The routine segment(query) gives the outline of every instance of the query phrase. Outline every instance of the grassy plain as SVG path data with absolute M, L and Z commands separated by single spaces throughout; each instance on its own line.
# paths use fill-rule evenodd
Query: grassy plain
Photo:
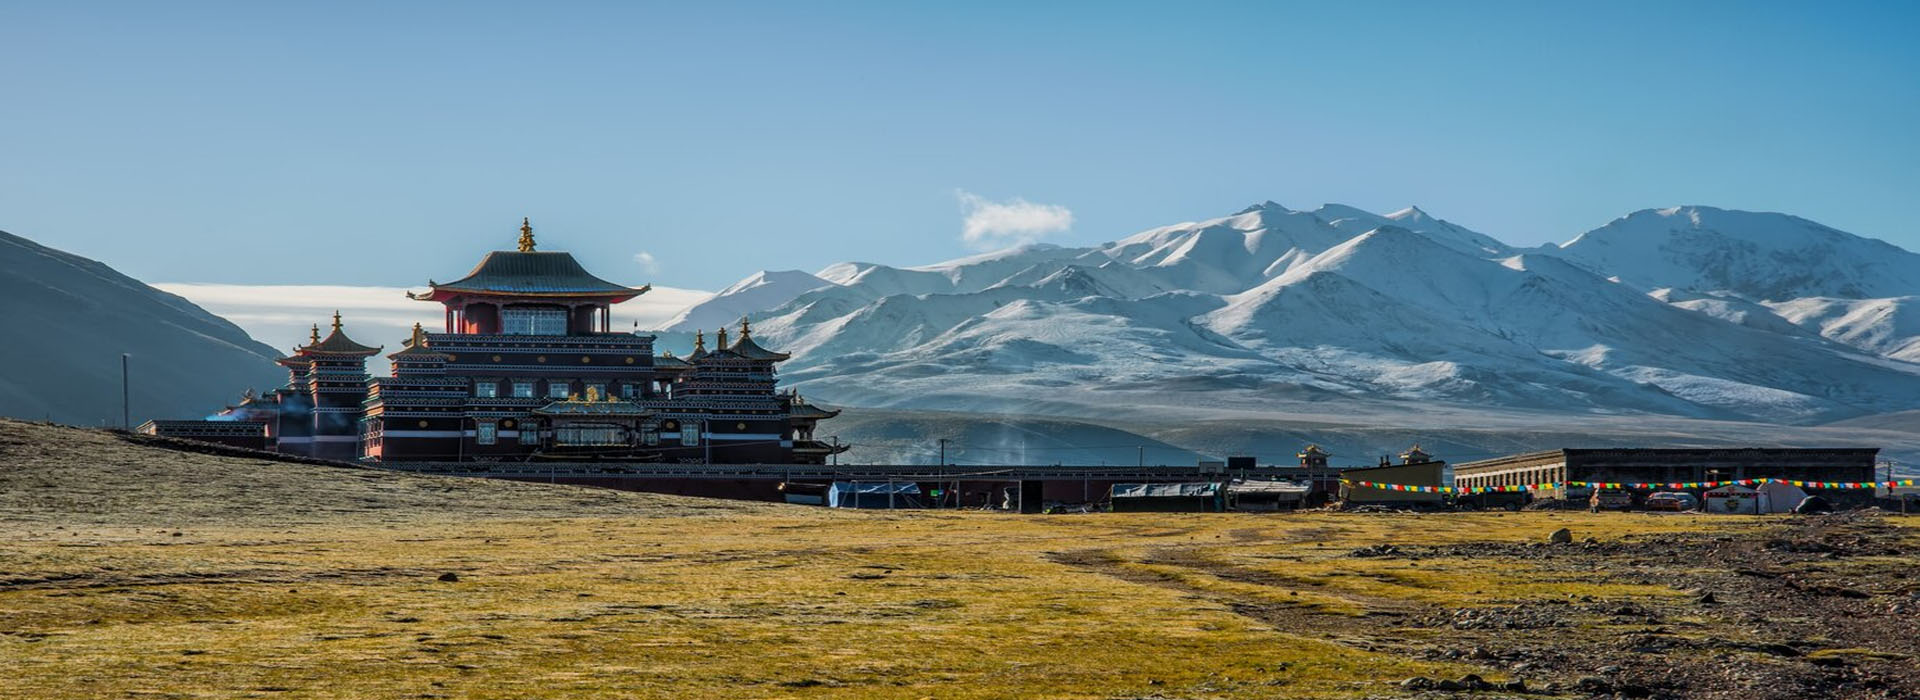
M 1569 566 L 1569 558 L 1525 557 L 1550 529 L 1567 526 L 1605 551 L 1666 537 L 1764 538 L 1778 523 L 1754 518 L 1563 513 L 1424 515 L 1266 515 L 1126 514 L 1031 516 L 945 512 L 856 513 L 472 480 L 461 481 L 167 452 L 124 444 L 103 433 L 0 423 L 0 697 L 544 698 L 549 697 L 1396 697 L 1409 676 L 1512 678 L 1508 662 L 1465 655 L 1460 629 L 1430 623 L 1433 615 L 1583 601 L 1659 610 L 1685 636 L 1731 635 L 1688 609 L 1693 595 L 1660 575 Z M 1607 640 L 1626 628 L 1567 606 L 1575 634 Z M 1355 550 L 1383 543 L 1428 555 L 1354 556 Z M 1448 556 L 1441 547 L 1507 547 L 1484 556 Z M 1898 653 L 1869 663 L 1911 664 Z

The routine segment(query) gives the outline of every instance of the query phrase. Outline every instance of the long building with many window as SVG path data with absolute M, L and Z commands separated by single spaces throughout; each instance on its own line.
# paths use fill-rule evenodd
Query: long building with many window
M 310 342 L 279 362 L 291 372 L 287 386 L 261 396 L 251 396 L 206 421 L 158 421 L 150 430 L 184 437 L 217 432 L 205 423 L 246 422 L 263 424 L 268 447 L 282 452 L 374 462 L 569 460 L 704 463 L 819 464 L 847 446 L 825 444 L 813 437 L 817 421 L 838 415 L 777 388 L 776 365 L 789 356 L 759 346 L 745 318 L 731 343 L 726 328 L 718 329 L 711 350 L 701 332 L 689 356 L 654 355 L 654 336 L 610 329 L 611 306 L 648 292 L 649 287 L 626 287 L 592 276 L 569 253 L 537 250 L 531 224 L 523 221 L 518 250 L 489 252 L 468 275 L 448 283 L 429 282 L 427 291 L 409 297 L 443 305 L 445 322 L 439 333 L 417 324 L 401 350 L 390 354 L 391 376 L 369 378 L 364 361 L 381 350 L 349 339 L 336 312 L 331 334 L 321 339 L 317 325 Z

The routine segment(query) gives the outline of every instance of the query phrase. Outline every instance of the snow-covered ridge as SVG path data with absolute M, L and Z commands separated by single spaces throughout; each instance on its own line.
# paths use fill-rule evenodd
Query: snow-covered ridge
M 1024 246 L 915 268 L 842 262 L 815 273 L 759 273 L 684 311 L 669 330 L 690 330 L 751 316 L 764 341 L 796 354 L 782 371 L 809 391 L 871 403 L 934 408 L 971 401 L 1038 401 L 1095 407 L 1117 395 L 1162 402 L 1227 401 L 1256 407 L 1276 397 L 1336 400 L 1439 401 L 1552 411 L 1645 413 L 1806 423 L 1920 407 L 1920 317 L 1909 310 L 1920 295 L 1920 255 L 1788 215 L 1687 207 L 1635 212 L 1560 245 L 1522 250 L 1412 206 L 1383 216 L 1339 203 L 1295 211 L 1269 200 L 1226 216 L 1153 228 L 1092 247 Z

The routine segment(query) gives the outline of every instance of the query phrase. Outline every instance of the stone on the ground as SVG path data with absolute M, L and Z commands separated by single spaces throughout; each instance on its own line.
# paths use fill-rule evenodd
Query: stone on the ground
M 1573 537 L 1569 528 L 1561 528 L 1552 532 L 1548 538 L 1549 543 L 1556 544 L 1567 544 L 1573 542 Z

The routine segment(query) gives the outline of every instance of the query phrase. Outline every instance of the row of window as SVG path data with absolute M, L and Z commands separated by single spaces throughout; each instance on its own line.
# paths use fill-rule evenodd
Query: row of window
M 585 425 L 565 425 L 554 428 L 555 444 L 565 446 L 587 446 L 626 445 L 625 429 L 615 426 Z M 498 444 L 498 424 L 490 421 L 479 421 L 476 426 L 476 443 L 483 445 Z M 690 422 L 683 425 L 680 430 L 680 443 L 684 446 L 696 446 L 700 444 L 701 425 Z M 654 446 L 660 443 L 660 432 L 649 425 L 640 430 L 640 442 L 645 445 Z M 518 443 L 525 445 L 537 445 L 540 441 L 538 430 L 523 429 L 518 434 Z
M 489 445 L 496 444 L 498 440 L 498 426 L 495 422 L 481 421 L 476 424 L 476 440 L 477 444 Z M 539 443 L 539 434 L 537 430 L 521 430 L 518 434 L 518 440 L 520 444 L 532 445 Z
M 510 381 L 505 388 L 511 393 L 506 395 L 515 398 L 536 398 L 536 381 Z M 473 395 L 478 398 L 502 398 L 502 383 L 488 381 L 479 381 L 474 384 Z M 568 382 L 548 382 L 545 397 L 553 399 L 566 399 L 572 395 L 571 386 Z M 654 380 L 651 384 L 652 393 L 656 395 L 665 395 L 671 399 L 672 384 Z M 604 397 L 609 395 L 605 386 L 601 384 L 588 384 L 582 387 L 582 395 L 589 393 Z M 623 398 L 631 399 L 636 398 L 639 386 L 632 384 L 621 384 L 619 388 L 619 395 Z

